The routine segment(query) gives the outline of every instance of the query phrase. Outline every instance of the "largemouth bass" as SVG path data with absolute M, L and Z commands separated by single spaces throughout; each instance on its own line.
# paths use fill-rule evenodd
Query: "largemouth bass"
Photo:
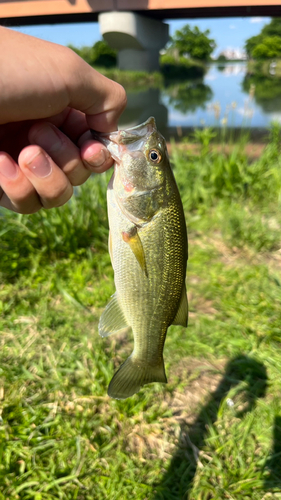
M 108 390 L 109 397 L 120 399 L 125 399 L 138 392 L 143 385 L 153 382 L 167 383 L 163 357 L 163 348 L 168 327 L 172 324 L 187 326 L 188 307 L 185 283 L 187 256 L 187 237 L 185 220 L 180 195 L 169 162 L 165 140 L 157 130 L 154 118 L 151 117 L 144 123 L 136 127 L 111 133 L 106 136 L 100 133 L 99 138 L 107 147 L 115 161 L 114 172 L 108 186 L 107 197 L 110 234 L 109 239 L 109 250 L 113 267 L 116 290 L 100 319 L 99 326 L 99 334 L 104 337 L 128 327 L 132 328 L 134 339 L 134 348 L 132 354 L 120 367 L 111 380 Z

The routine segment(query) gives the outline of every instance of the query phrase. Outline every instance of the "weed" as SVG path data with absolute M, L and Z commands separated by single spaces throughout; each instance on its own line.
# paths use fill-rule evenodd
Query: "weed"
M 262 213 L 256 211 L 256 207 L 247 207 L 237 203 L 233 203 L 227 206 L 223 203 L 220 214 L 222 233 L 225 240 L 230 247 L 236 247 L 240 248 L 249 247 L 257 251 L 271 251 L 278 250 L 281 246 L 281 236 L 279 214 L 271 217 L 268 214 L 263 216 Z
M 46 262 L 54 261 L 61 258 L 71 258 L 78 259 L 89 253 L 107 249 L 107 239 L 108 231 L 106 205 L 106 188 L 110 174 L 103 174 L 98 176 L 94 176 L 84 185 L 76 189 L 74 195 L 69 203 L 57 209 L 43 210 L 30 216 L 21 215 L 6 211 L 0 212 L 0 233 L 1 237 L 0 260 L 0 276 L 14 278 L 23 273 L 35 273 L 39 266 Z

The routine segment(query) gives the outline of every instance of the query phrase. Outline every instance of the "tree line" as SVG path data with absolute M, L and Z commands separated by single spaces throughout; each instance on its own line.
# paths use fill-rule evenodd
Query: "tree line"
M 209 62 L 216 47 L 216 41 L 210 37 L 210 30 L 202 31 L 196 26 L 192 28 L 188 23 L 181 30 L 177 30 L 170 39 L 162 56 L 163 64 L 170 64 L 173 60 L 183 65 L 188 60 L 204 62 Z M 260 60 L 264 60 L 276 58 L 281 58 L 281 18 L 273 18 L 268 24 L 264 26 L 259 34 L 246 40 L 245 47 L 248 59 Z M 99 66 L 109 68 L 116 66 L 117 62 L 117 51 L 112 48 L 104 41 L 98 41 L 91 47 L 86 47 L 78 48 L 71 46 L 70 47 L 91 65 Z

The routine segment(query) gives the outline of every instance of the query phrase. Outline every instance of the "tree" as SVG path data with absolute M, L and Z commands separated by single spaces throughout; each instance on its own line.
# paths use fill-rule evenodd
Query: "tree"
M 261 32 L 262 35 L 265 36 L 277 36 L 281 37 L 281 18 L 273 18 L 269 24 L 264 26 Z
M 192 29 L 189 25 L 185 25 L 181 30 L 177 30 L 174 35 L 171 39 L 171 43 L 170 48 L 178 51 L 179 55 L 186 56 L 194 59 L 205 60 L 210 59 L 211 54 L 215 48 L 216 44 L 214 40 L 209 38 L 210 31 L 201 32 L 197 26 Z
M 113 49 L 104 41 L 97 41 L 92 47 L 88 47 L 76 48 L 70 45 L 69 47 L 85 60 L 88 64 L 96 66 L 109 67 L 116 66 L 117 58 L 117 51 Z
M 109 67 L 115 66 L 117 61 L 117 50 L 112 49 L 106 42 L 102 40 L 95 43 L 93 47 L 94 57 L 94 64 L 98 66 L 102 66 Z
M 246 55 L 247 53 L 248 58 L 253 58 L 252 53 L 256 46 L 262 42 L 262 35 L 260 34 L 255 36 L 254 36 L 246 40 L 245 45 Z
M 279 57 L 281 57 L 281 37 L 277 36 L 270 36 L 264 38 L 261 43 L 260 43 L 253 49 L 252 54 L 253 58 L 258 60 L 269 59 Z
M 217 61 L 220 62 L 227 62 L 227 59 L 225 55 L 224 54 L 220 54 L 217 58 Z
M 246 40 L 245 47 L 246 52 L 249 58 L 258 59 L 270 59 L 276 57 L 281 57 L 281 18 L 273 18 L 270 23 L 266 25 L 262 28 L 261 33 Z

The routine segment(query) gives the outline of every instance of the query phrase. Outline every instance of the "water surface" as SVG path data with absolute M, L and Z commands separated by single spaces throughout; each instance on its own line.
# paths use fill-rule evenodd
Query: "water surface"
M 148 89 L 141 92 L 128 92 L 128 106 L 121 120 L 121 126 L 131 126 L 143 122 L 151 115 L 155 116 L 158 126 L 163 132 L 173 128 L 196 128 L 206 126 L 222 127 L 227 126 L 237 128 L 266 129 L 273 120 L 281 123 L 281 79 L 259 75 L 247 75 L 247 63 L 229 63 L 223 66 L 213 64 L 208 67 L 204 78 L 200 80 L 196 79 L 170 83 L 163 90 L 155 89 Z

